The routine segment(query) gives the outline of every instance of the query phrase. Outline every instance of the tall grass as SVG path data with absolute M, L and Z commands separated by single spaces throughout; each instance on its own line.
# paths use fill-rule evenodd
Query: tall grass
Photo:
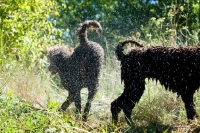
M 123 91 L 123 83 L 121 83 L 120 70 L 120 64 L 113 56 L 107 58 L 104 65 L 100 80 L 100 86 L 92 105 L 88 122 L 84 123 L 76 120 L 74 116 L 75 108 L 74 103 L 69 107 L 65 113 L 56 111 L 59 106 L 63 103 L 69 93 L 53 80 L 52 75 L 46 70 L 29 70 L 16 66 L 9 69 L 2 69 L 0 75 L 1 101 L 1 108 L 0 112 L 1 118 L 0 123 L 6 126 L 1 127 L 1 131 L 26 132 L 26 131 L 31 132 L 71 132 L 150 132 L 187 131 L 192 130 L 195 128 L 199 128 L 198 123 L 193 122 L 188 126 L 184 105 L 180 98 L 178 98 L 176 94 L 165 90 L 160 84 L 150 80 L 146 80 L 146 89 L 140 101 L 133 110 L 132 116 L 136 124 L 135 128 L 129 128 L 125 121 L 123 113 L 120 113 L 119 118 L 120 122 L 117 127 L 112 127 L 110 108 L 110 103 L 120 95 Z M 87 99 L 87 89 L 81 90 L 82 102 L 83 107 Z M 196 104 L 197 111 L 200 112 L 200 106 L 198 105 L 200 98 L 200 93 L 197 92 L 194 99 Z M 5 114 L 5 110 L 12 113 L 11 117 L 9 113 Z M 33 116 L 39 117 L 35 121 Z M 36 127 L 42 129 L 36 131 Z M 38 127 L 37 122 L 42 125 Z M 10 119 L 4 123 L 5 119 Z M 15 127 L 11 131 L 10 127 Z M 27 121 L 29 117 L 30 122 Z M 24 125 L 26 129 L 23 128 Z

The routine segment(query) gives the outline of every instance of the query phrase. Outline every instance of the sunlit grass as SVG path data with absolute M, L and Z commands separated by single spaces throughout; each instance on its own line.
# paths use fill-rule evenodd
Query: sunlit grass
M 123 83 L 121 83 L 120 70 L 120 65 L 118 61 L 116 61 L 115 57 L 110 58 L 106 60 L 100 79 L 100 86 L 92 105 L 89 117 L 88 122 L 76 121 L 75 114 L 75 107 L 73 103 L 64 113 L 56 111 L 57 109 L 64 101 L 68 94 L 58 82 L 51 75 L 47 70 L 29 70 L 21 68 L 17 68 L 8 70 L 2 70 L 0 76 L 1 100 L 0 123 L 5 125 L 1 127 L 1 131 L 24 132 L 90 132 L 154 132 L 184 132 L 199 128 L 199 123 L 194 121 L 188 125 L 184 105 L 181 99 L 176 94 L 166 90 L 158 83 L 154 81 L 146 79 L 146 89 L 142 97 L 139 102 L 133 110 L 132 117 L 135 122 L 135 128 L 130 128 L 125 121 L 123 112 L 120 113 L 119 118 L 119 125 L 116 127 L 112 127 L 110 108 L 110 103 L 120 95 L 123 91 Z M 82 109 L 83 109 L 87 99 L 87 89 L 83 89 L 81 92 L 82 100 Z M 200 94 L 198 91 L 195 95 L 194 100 L 196 104 L 197 112 L 200 112 L 200 107 L 198 103 L 200 102 Z M 13 115 L 9 115 L 11 111 Z M 36 121 L 34 116 L 37 116 Z

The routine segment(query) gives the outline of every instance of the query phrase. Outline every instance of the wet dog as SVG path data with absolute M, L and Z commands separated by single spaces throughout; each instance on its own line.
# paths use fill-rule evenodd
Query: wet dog
M 103 49 L 98 43 L 91 41 L 88 40 L 87 35 L 89 28 L 94 28 L 97 32 L 97 33 L 101 34 L 102 30 L 102 28 L 100 24 L 96 21 L 92 20 L 87 20 L 81 24 L 77 31 L 77 33 L 79 40 L 79 45 L 75 48 L 73 53 L 71 53 L 66 45 L 65 46 L 61 46 L 57 45 L 50 48 L 48 52 L 48 58 L 50 62 L 49 70 L 54 74 L 58 73 L 61 79 L 62 84 L 66 90 L 68 90 L 69 94 L 67 100 L 62 104 L 61 108 L 62 110 L 66 110 L 71 103 L 75 101 L 76 111 L 77 114 L 81 113 L 81 97 L 80 92 L 82 88 L 88 88 L 88 97 L 86 105 L 84 110 L 83 119 L 85 121 L 87 120 L 88 114 L 91 106 L 91 102 L 92 102 L 97 91 L 99 86 L 99 79 L 102 66 L 104 58 L 104 51 Z
M 183 47 L 174 48 L 176 47 L 153 46 L 149 47 L 144 46 L 137 42 L 133 40 L 127 40 L 120 43 L 117 46 L 115 51 L 117 59 L 121 62 L 121 80 L 124 81 L 124 90 L 122 94 L 115 100 L 111 104 L 112 119 L 115 125 L 118 120 L 118 114 L 122 109 L 129 125 L 134 123 L 131 117 L 131 113 L 136 104 L 140 99 L 145 89 L 145 78 L 149 78 L 157 80 L 166 88 L 164 89 L 177 93 L 178 96 L 181 96 L 183 103 L 184 101 L 187 117 L 189 119 L 193 119 L 198 116 L 196 112 L 194 103 L 193 98 L 195 91 L 199 89 L 200 83 L 200 45 L 193 46 Z M 128 43 L 132 43 L 138 46 L 125 55 L 123 52 L 123 46 Z

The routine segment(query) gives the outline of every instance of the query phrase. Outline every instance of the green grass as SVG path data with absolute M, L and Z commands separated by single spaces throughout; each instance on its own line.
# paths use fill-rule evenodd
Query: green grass
M 51 132 L 49 131 L 59 132 L 63 131 L 64 132 L 74 132 L 72 127 L 74 127 L 74 123 L 75 122 L 71 121 L 70 115 L 66 115 L 55 110 L 56 104 L 53 107 L 49 106 L 45 109 L 38 109 L 34 107 L 30 104 L 19 98 L 15 97 L 14 97 L 12 93 L 9 93 L 9 95 L 1 95 L 0 98 L 1 103 L 0 104 L 0 113 L 1 119 L 0 117 L 0 122 L 1 128 L 0 126 L 0 131 L 5 133 L 10 132 L 10 133 L 15 132 Z
M 106 60 L 102 73 L 100 81 L 100 86 L 92 105 L 88 122 L 76 121 L 75 114 L 75 107 L 73 103 L 65 112 L 58 112 L 57 109 L 67 97 L 67 91 L 62 88 L 59 83 L 54 82 L 59 80 L 55 77 L 52 77 L 46 69 L 38 71 L 34 70 L 23 69 L 23 67 L 16 66 L 12 68 L 2 70 L 0 74 L 0 87 L 1 91 L 0 100 L 0 131 L 4 133 L 11 132 L 42 132 L 40 133 L 46 132 L 50 133 L 55 132 L 64 132 L 68 133 L 79 132 L 83 133 L 92 132 L 106 133 L 117 132 L 115 133 L 124 132 L 136 132 L 141 133 L 152 132 L 173 132 L 177 133 L 197 131 L 200 129 L 199 122 L 197 121 L 187 122 L 186 115 L 183 102 L 173 93 L 165 90 L 160 84 L 150 80 L 146 80 L 146 89 L 140 101 L 133 110 L 132 115 L 133 119 L 135 122 L 135 127 L 131 128 L 126 124 L 123 112 L 119 114 L 119 124 L 117 127 L 113 127 L 111 123 L 110 103 L 122 93 L 123 89 L 123 83 L 121 83 L 119 62 L 114 57 Z M 200 113 L 200 92 L 196 92 L 194 99 L 196 106 L 197 112 Z M 87 89 L 83 89 L 81 92 L 83 108 L 87 99 Z

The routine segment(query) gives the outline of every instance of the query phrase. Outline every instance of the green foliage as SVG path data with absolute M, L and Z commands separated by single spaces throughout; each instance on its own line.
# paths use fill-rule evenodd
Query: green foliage
M 59 9 L 60 16 L 55 17 L 57 22 L 56 27 L 69 30 L 68 36 L 64 39 L 67 44 L 70 44 L 77 41 L 75 34 L 74 34 L 78 26 L 78 24 L 82 22 L 87 19 L 95 19 L 99 21 L 102 25 L 104 30 L 104 39 L 98 40 L 94 36 L 90 38 L 96 40 L 94 41 L 99 41 L 102 46 L 106 49 L 113 50 L 113 46 L 123 39 L 123 40 L 129 37 L 135 37 L 137 32 L 139 32 L 141 36 L 138 38 L 148 42 L 155 42 L 156 45 L 158 42 L 161 46 L 164 41 L 164 45 L 185 44 L 190 45 L 199 42 L 199 8 L 199 4 L 197 0 L 189 1 L 175 1 L 169 0 L 163 1 L 159 1 L 156 3 L 152 3 L 148 0 L 144 1 L 140 0 L 141 1 L 114 1 L 106 0 L 93 1 L 73 0 L 69 1 L 61 0 L 56 0 L 60 8 Z M 107 52 L 110 53 L 110 51 Z
M 1 126 L 0 128 L 1 132 L 19 132 L 26 131 L 28 132 L 33 131 L 35 132 L 40 131 L 44 131 L 44 129 L 48 127 L 48 125 L 49 121 L 47 117 L 45 117 L 45 112 L 39 111 L 36 114 L 36 110 L 28 104 L 24 102 L 19 99 L 14 97 L 15 96 L 9 95 L 11 96 L 0 96 L 0 109 L 1 107 L 0 114 L 1 117 L 0 122 Z M 41 130 L 41 127 L 45 128 Z
M 50 15 L 56 12 L 56 8 L 53 0 L 49 1 L 31 0 L 11 0 L 13 1 L 2 0 L 0 6 L 0 62 L 1 65 L 8 64 L 12 64 L 17 61 L 18 61 L 25 65 L 26 67 L 30 67 L 31 65 L 35 65 L 41 61 L 38 58 L 42 56 L 46 50 L 47 46 L 53 42 L 53 38 L 52 34 L 55 34 L 55 29 L 52 24 L 50 20 Z
M 12 92 L 9 92 L 8 95 L 1 95 L 0 98 L 0 118 L 1 116 L 0 123 L 0 128 L 1 132 L 53 132 L 74 132 L 69 127 L 74 125 L 72 120 L 66 115 L 62 113 L 56 112 L 57 111 L 51 109 L 52 107 L 54 108 L 58 106 L 52 106 L 51 107 L 44 110 L 35 108 L 28 103 L 21 99 L 14 96 Z M 51 102 L 51 104 L 55 104 L 56 105 L 56 103 Z
M 157 16 L 151 18 L 147 27 L 143 27 L 141 28 L 143 32 L 147 35 L 145 38 L 146 41 L 152 42 L 156 43 L 157 40 L 161 41 L 160 44 L 165 45 L 181 45 L 185 44 L 187 45 L 191 45 L 198 42 L 199 40 L 198 34 L 200 32 L 198 28 L 199 24 L 198 13 L 195 13 L 194 8 L 191 3 L 195 3 L 194 1 L 192 2 L 179 2 L 179 4 L 176 0 L 175 3 L 172 3 L 167 5 L 163 5 L 162 2 L 159 3 L 162 14 L 156 15 Z

